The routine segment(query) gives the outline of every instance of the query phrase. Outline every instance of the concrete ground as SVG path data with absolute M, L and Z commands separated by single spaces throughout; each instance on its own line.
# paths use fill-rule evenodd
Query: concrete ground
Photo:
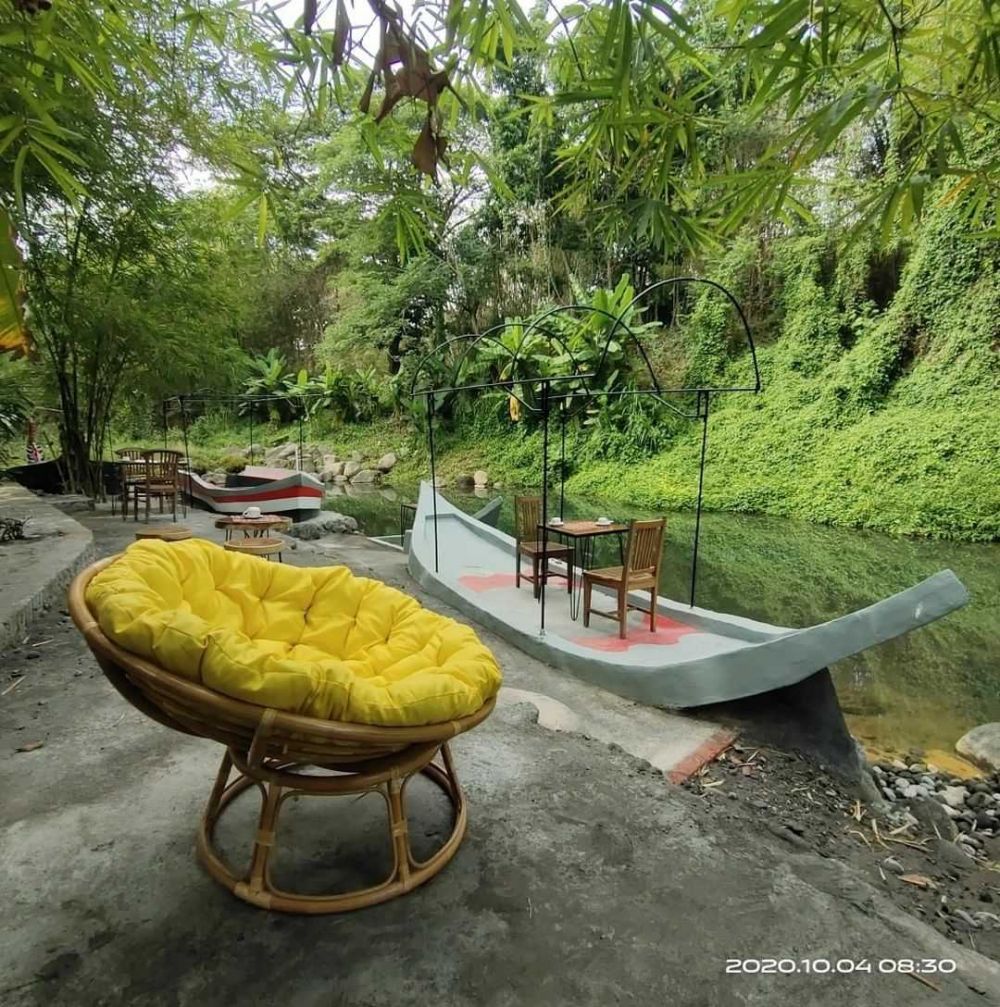
M 540 726 L 536 701 L 515 692 L 482 727 L 456 741 L 455 753 L 470 805 L 470 833 L 454 861 L 428 885 L 385 905 L 342 916 L 306 918 L 270 914 L 243 904 L 207 878 L 193 858 L 194 831 L 221 752 L 219 746 L 162 729 L 125 704 L 104 679 L 74 628 L 56 608 L 32 624 L 30 641 L 4 655 L 3 669 L 25 671 L 21 684 L 0 699 L 0 1003 L 7 1005 L 386 1005 L 548 1005 L 563 1004 L 788 1005 L 863 1002 L 870 1006 L 1000 1004 L 1000 966 L 953 943 L 898 908 L 844 864 L 799 850 L 740 816 L 716 813 L 615 745 Z M 289 809 L 277 881 L 327 889 L 375 880 L 387 861 L 376 799 L 345 803 L 338 799 L 302 801 Z M 579 710 L 616 709 L 614 699 L 590 694 L 484 633 L 500 658 L 509 685 Z M 336 554 L 360 571 L 399 579 L 399 558 L 348 538 Z M 446 825 L 440 801 L 425 787 L 414 790 L 415 833 L 430 845 Z M 247 849 L 254 802 L 247 796 L 220 830 L 224 850 L 235 858 Z M 117 550 L 133 531 L 117 518 L 84 515 L 101 553 Z M 918 979 L 891 969 L 896 960 L 954 960 L 955 973 Z M 794 974 L 727 974 L 727 960 L 753 971 L 767 957 Z M 803 961 L 841 967 L 859 966 L 853 974 L 807 974 Z M 295 562 L 315 563 L 323 557 L 303 551 L 290 555 Z M 604 724 L 620 731 L 620 708 Z

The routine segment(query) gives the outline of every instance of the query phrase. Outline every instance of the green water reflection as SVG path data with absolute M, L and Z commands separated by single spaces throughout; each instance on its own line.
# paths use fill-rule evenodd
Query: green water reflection
M 886 597 L 942 569 L 951 568 L 968 588 L 972 599 L 965 608 L 936 623 L 834 666 L 832 670 L 853 731 L 867 744 L 889 750 L 913 747 L 951 749 L 960 735 L 976 724 L 1000 719 L 1000 544 L 974 545 L 896 539 L 872 533 L 837 530 L 786 519 L 709 513 L 703 517 L 696 602 L 703 607 L 739 614 L 775 624 L 797 627 L 821 622 Z M 399 532 L 399 502 L 416 500 L 416 486 L 329 497 L 327 507 L 355 516 L 368 535 Z M 663 580 L 664 593 L 675 600 L 688 600 L 693 514 L 669 514 Z M 566 497 L 564 517 L 651 517 L 648 511 Z M 447 497 L 468 512 L 485 503 L 484 498 L 445 490 Z M 512 491 L 504 490 L 500 526 L 509 532 L 513 522 Z M 595 562 L 616 562 L 617 549 L 612 542 L 602 543 Z M 558 513 L 557 498 L 550 513 Z

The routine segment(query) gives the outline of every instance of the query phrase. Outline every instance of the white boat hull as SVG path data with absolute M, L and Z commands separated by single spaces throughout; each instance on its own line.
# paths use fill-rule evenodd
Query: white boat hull
M 408 563 L 410 572 L 425 588 L 530 654 L 628 698 L 654 706 L 692 707 L 742 698 L 795 684 L 831 664 L 940 618 L 968 602 L 968 592 L 952 571 L 942 571 L 913 587 L 856 612 L 804 630 L 780 627 L 662 599 L 657 605 L 656 632 L 650 633 L 648 613 L 633 613 L 626 640 L 619 640 L 616 624 L 595 618 L 588 629 L 570 618 L 566 592 L 551 582 L 546 592 L 546 630 L 540 631 L 539 607 L 528 584 L 518 590 L 514 585 L 514 539 L 469 517 L 437 495 L 437 564 L 435 560 L 435 500 L 428 483 L 422 487 L 412 532 Z M 630 600 L 642 607 L 641 594 Z

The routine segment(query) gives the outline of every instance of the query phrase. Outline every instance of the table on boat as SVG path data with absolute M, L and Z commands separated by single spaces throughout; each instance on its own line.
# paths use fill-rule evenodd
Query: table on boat
M 594 545 L 597 538 L 609 535 L 617 535 L 621 561 L 624 565 L 623 535 L 628 532 L 628 524 L 613 522 L 609 524 L 603 524 L 593 520 L 570 520 L 558 524 L 548 523 L 539 525 L 539 531 L 546 531 L 562 537 L 572 546 L 574 570 L 578 572 L 591 567 L 593 561 Z M 576 575 L 574 589 L 570 599 L 570 617 L 576 621 L 579 615 L 582 591 L 582 576 Z
M 250 538 L 267 537 L 270 531 L 284 529 L 291 525 L 291 519 L 278 515 L 263 515 L 253 518 L 240 515 L 232 515 L 218 518 L 215 523 L 216 527 L 224 530 L 226 543 L 231 541 L 235 532 L 239 529 L 243 531 L 244 538 Z

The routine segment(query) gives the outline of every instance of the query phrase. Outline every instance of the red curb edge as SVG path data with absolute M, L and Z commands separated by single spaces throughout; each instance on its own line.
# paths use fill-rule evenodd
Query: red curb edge
M 681 784 L 704 765 L 713 760 L 732 744 L 736 737 L 736 733 L 727 729 L 720 729 L 714 733 L 666 774 L 668 781 L 674 784 Z

